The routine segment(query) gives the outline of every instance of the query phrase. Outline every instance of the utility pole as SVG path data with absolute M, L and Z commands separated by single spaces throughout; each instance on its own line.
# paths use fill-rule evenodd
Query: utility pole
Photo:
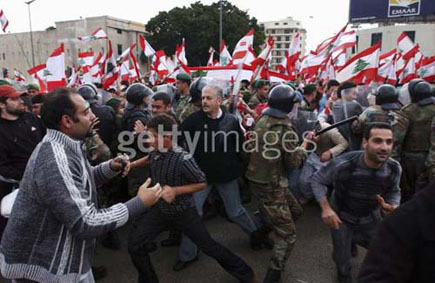
M 32 60 L 33 68 L 35 65 L 34 51 L 33 44 L 33 34 L 32 30 L 31 15 L 30 4 L 36 1 L 37 0 L 31 0 L 27 2 L 24 3 L 28 5 L 29 22 L 30 28 L 30 38 L 31 48 Z

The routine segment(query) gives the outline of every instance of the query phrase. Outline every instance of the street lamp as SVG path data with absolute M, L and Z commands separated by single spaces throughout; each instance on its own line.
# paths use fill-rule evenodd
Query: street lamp
M 34 53 L 33 44 L 33 39 L 32 28 L 31 19 L 30 4 L 36 1 L 37 0 L 31 0 L 29 1 L 24 3 L 28 5 L 29 22 L 30 28 L 30 40 L 31 46 L 32 60 L 33 68 L 35 65 Z

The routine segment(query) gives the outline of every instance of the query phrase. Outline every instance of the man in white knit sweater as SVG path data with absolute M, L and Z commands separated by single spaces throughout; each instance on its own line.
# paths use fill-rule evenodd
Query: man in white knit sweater
M 119 203 L 104 209 L 98 209 L 97 205 L 96 187 L 106 180 L 115 176 L 124 170 L 123 175 L 129 171 L 129 160 L 124 157 L 117 157 L 93 168 L 89 163 L 82 149 L 82 141 L 90 133 L 94 116 L 85 100 L 71 90 L 60 88 L 48 95 L 41 109 L 41 117 L 47 129 L 47 134 L 32 154 L 27 165 L 13 209 L 0 246 L 0 266 L 3 277 L 23 282 L 30 280 L 40 282 L 95 282 L 91 270 L 91 263 L 96 245 L 96 237 L 125 224 L 131 218 L 142 213 L 160 199 L 161 189 L 159 183 L 148 189 L 149 180 L 141 186 L 136 197 L 125 203 Z

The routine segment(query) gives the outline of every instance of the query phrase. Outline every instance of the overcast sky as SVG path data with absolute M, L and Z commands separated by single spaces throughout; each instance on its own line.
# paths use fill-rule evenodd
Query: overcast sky
M 160 11 L 167 11 L 175 7 L 187 6 L 197 1 L 182 0 L 104 0 L 36 0 L 31 6 L 33 30 L 42 30 L 50 26 L 54 26 L 55 21 L 71 20 L 88 17 L 106 15 L 140 22 L 145 24 Z M 300 21 L 307 31 L 307 40 L 308 50 L 313 48 L 323 40 L 340 30 L 346 23 L 348 18 L 349 0 L 268 0 L 264 1 L 252 0 L 231 0 L 230 2 L 243 10 L 247 10 L 250 16 L 257 18 L 259 22 L 279 20 L 290 16 Z M 25 32 L 29 30 L 28 10 L 24 0 L 0 0 L 0 5 L 9 21 L 9 32 Z M 210 4 L 218 0 L 202 0 L 203 4 Z

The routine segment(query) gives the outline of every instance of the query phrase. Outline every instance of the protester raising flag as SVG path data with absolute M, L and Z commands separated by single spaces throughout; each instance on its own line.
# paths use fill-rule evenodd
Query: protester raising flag
M 6 32 L 6 28 L 7 28 L 9 24 L 8 20 L 5 15 L 3 11 L 3 10 L 0 9 L 0 23 L 2 26 L 3 33 L 4 32 Z
M 235 48 L 233 52 L 232 61 L 233 59 L 233 64 L 237 65 L 238 64 L 246 63 L 246 60 L 250 54 L 250 48 L 252 48 L 254 37 L 254 29 L 252 29 L 241 39 L 240 39 Z
M 64 53 L 64 44 L 62 43 L 58 48 L 54 50 L 48 59 L 46 63 L 46 67 L 47 73 L 46 72 L 47 88 L 48 91 L 52 91 L 57 88 L 66 86 L 65 66 Z
M 224 66 L 231 65 L 232 63 L 232 57 L 228 50 L 228 49 L 224 41 L 222 39 L 221 48 L 220 46 L 219 64 L 220 66 Z
M 379 60 L 380 46 L 381 45 L 377 44 L 359 53 L 346 62 L 346 63 L 337 73 L 336 79 L 340 82 L 348 81 L 352 81 L 357 84 L 364 83 L 368 83 L 376 77 L 379 65 Z
M 106 39 L 108 38 L 106 34 L 102 28 L 99 28 L 93 32 L 90 36 L 78 37 L 77 39 L 85 43 L 96 40 L 101 39 Z
M 409 60 L 412 57 L 419 51 L 419 49 L 418 45 L 414 45 L 414 44 L 411 39 L 407 36 L 406 32 L 404 32 L 398 37 L 397 42 L 397 49 L 398 51 L 402 56 L 405 61 Z
M 145 56 L 148 57 L 154 56 L 154 55 L 156 52 L 155 51 L 145 38 L 141 35 L 139 35 L 139 43 L 141 48 L 144 53 Z

